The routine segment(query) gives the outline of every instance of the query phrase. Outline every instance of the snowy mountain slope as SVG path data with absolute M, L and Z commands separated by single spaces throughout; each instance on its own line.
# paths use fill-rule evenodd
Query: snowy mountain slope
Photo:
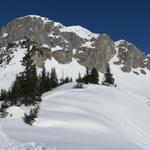
M 51 68 L 55 67 L 59 79 L 67 76 L 72 77 L 74 82 L 80 72 L 82 77 L 86 71 L 86 67 L 90 68 L 95 67 L 98 69 L 100 77 L 100 84 L 103 79 L 103 75 L 109 62 L 117 87 L 118 88 L 92 85 L 85 86 L 85 89 L 73 89 L 74 83 L 61 86 L 43 95 L 43 100 L 40 107 L 39 117 L 32 127 L 24 124 L 22 118 L 25 112 L 29 111 L 29 107 L 11 107 L 6 111 L 10 112 L 8 117 L 0 120 L 0 124 L 3 132 L 0 131 L 0 144 L 3 143 L 3 149 L 14 149 L 23 150 L 22 145 L 26 150 L 29 145 L 33 149 L 41 149 L 41 144 L 38 148 L 36 143 L 43 143 L 59 150 L 108 150 L 150 150 L 150 120 L 149 122 L 150 108 L 149 104 L 150 98 L 150 57 L 144 54 L 134 45 L 129 42 L 122 40 L 115 42 L 106 34 L 95 34 L 80 26 L 75 26 L 67 27 L 61 24 L 40 16 L 30 15 L 15 20 L 11 22 L 4 28 L 0 32 L 0 89 L 9 88 L 14 80 L 17 74 L 24 70 L 22 63 L 23 58 L 27 50 L 23 44 L 26 36 L 32 39 L 29 43 L 31 48 L 35 44 L 38 48 L 33 57 L 38 73 L 40 73 L 44 64 L 47 71 L 51 71 Z M 4 133 L 10 138 L 20 142 L 16 142 L 7 138 Z M 32 145 L 31 141 L 36 142 Z
M 27 142 L 31 141 L 39 143 L 44 143 L 57 149 L 64 150 L 73 150 L 77 149 L 88 150 L 96 150 L 100 149 L 107 150 L 150 150 L 150 123 L 149 118 L 150 110 L 150 106 L 147 105 L 148 100 L 145 96 L 138 95 L 127 90 L 119 88 L 101 86 L 97 85 L 88 85 L 83 89 L 73 89 L 74 83 L 63 85 L 64 86 L 59 87 L 52 91 L 44 94 L 40 109 L 39 116 L 36 121 L 32 127 L 25 125 L 20 121 L 20 117 L 12 119 L 8 117 L 8 118 L 1 121 L 2 127 L 4 132 L 10 137 L 23 142 Z M 23 106 L 21 109 L 24 110 Z
M 5 61 L 1 64 L 0 71 L 0 89 L 5 89 L 10 88 L 10 87 L 12 83 L 15 79 L 17 74 L 18 74 L 24 70 L 24 67 L 23 67 L 21 62 L 23 58 L 25 55 L 26 49 L 24 48 L 25 49 L 18 47 L 17 49 L 13 49 L 13 53 L 12 56 L 9 56 L 13 58 L 11 60 L 8 65 Z M 7 59 L 7 56 L 6 57 Z
M 17 51 L 14 52 L 13 57 L 8 65 L 1 67 L 0 68 L 0 73 L 1 71 L 0 78 L 1 83 L 0 85 L 0 89 L 5 89 L 10 88 L 11 85 L 15 79 L 16 75 L 17 75 L 24 70 L 24 66 L 22 66 L 22 60 L 25 55 L 26 51 L 26 49 L 24 49 L 18 48 Z M 46 70 L 50 72 L 52 70 L 50 69 L 55 67 L 59 80 L 62 76 L 66 77 L 67 76 L 72 77 L 74 81 L 78 77 L 79 71 L 83 77 L 86 71 L 85 67 L 81 65 L 74 59 L 71 63 L 67 64 L 59 64 L 53 57 L 50 61 L 48 58 L 45 62 L 45 66 Z M 41 68 L 38 68 L 38 73 L 42 72 L 41 71 Z
M 80 71 L 82 76 L 85 72 L 85 68 L 91 69 L 95 66 L 100 73 L 100 79 L 102 80 L 102 73 L 104 73 L 109 62 L 111 62 L 112 66 L 119 69 L 115 70 L 114 74 L 119 79 L 116 83 L 121 82 L 122 79 L 118 77 L 118 73 L 120 77 L 120 71 L 123 71 L 123 76 L 125 75 L 129 76 L 129 78 L 136 78 L 141 85 L 140 80 L 144 80 L 145 84 L 150 82 L 146 80 L 149 76 L 150 66 L 150 58 L 142 53 L 138 48 L 129 42 L 122 40 L 115 42 L 108 35 L 104 34 L 96 34 L 80 26 L 72 26 L 68 27 L 57 22 L 55 22 L 47 18 L 35 15 L 30 15 L 18 18 L 8 23 L 4 28 L 0 29 L 0 79 L 1 83 L 0 85 L 0 89 L 5 88 L 9 88 L 14 80 L 16 75 L 23 70 L 23 66 L 20 64 L 23 58 L 26 51 L 22 46 L 22 42 L 27 38 L 38 45 L 38 49 L 34 56 L 34 61 L 40 73 L 40 71 L 44 64 L 49 72 L 52 67 L 56 67 L 56 70 L 60 79 L 63 75 L 68 76 L 76 79 Z M 9 60 L 7 63 L 7 57 Z M 127 75 L 126 72 L 130 73 Z M 145 85 L 142 83 L 143 87 Z
M 122 72 L 120 68 L 124 65 L 117 65 L 113 63 L 119 60 L 118 55 L 118 51 L 116 47 L 116 52 L 116 53 L 113 58 L 109 61 L 110 66 L 115 77 L 117 85 L 119 86 L 123 85 L 122 88 L 126 88 L 131 90 L 136 89 L 133 87 L 138 87 L 139 89 L 142 87 L 146 87 L 145 90 L 139 90 L 139 92 L 143 92 L 148 94 L 150 82 L 149 78 L 150 74 L 150 71 L 146 68 L 136 68 L 134 69 L 132 68 L 131 72 L 127 73 Z M 11 57 L 10 61 L 8 64 L 6 60 L 7 56 L 7 54 L 4 58 L 3 56 L 3 62 L 0 67 L 0 73 L 1 71 L 0 78 L 1 83 L 0 85 L 0 89 L 5 88 L 9 88 L 14 80 L 17 74 L 24 70 L 24 66 L 22 66 L 22 62 L 23 58 L 24 57 L 26 52 L 26 48 L 22 48 L 19 46 L 14 48 L 10 50 L 14 52 L 12 54 L 11 52 L 8 56 Z M 67 76 L 72 77 L 74 81 L 78 76 L 79 72 L 80 72 L 82 77 L 85 74 L 86 70 L 84 66 L 80 64 L 78 59 L 76 58 L 72 58 L 72 62 L 64 64 L 59 63 L 53 56 L 49 59 L 47 58 L 44 62 L 47 71 L 51 71 L 51 68 L 55 67 L 57 73 L 59 78 Z M 100 71 L 99 73 L 100 77 L 100 83 L 103 79 L 103 75 Z M 141 74 L 141 69 L 144 70 L 145 74 Z M 117 43 L 116 41 L 116 46 L 121 42 L 122 41 L 118 41 Z M 40 74 L 41 68 L 36 67 L 38 68 L 38 71 Z M 123 82 L 125 78 L 129 82 Z M 140 75 L 135 74 L 134 72 L 140 73 L 138 74 Z
M 142 68 L 132 69 L 130 73 L 125 73 L 121 71 L 121 69 L 122 65 L 118 65 L 120 66 L 114 64 L 114 62 L 116 62 L 118 60 L 117 53 L 116 54 L 113 58 L 109 61 L 110 67 L 115 79 L 115 81 L 117 85 L 120 89 L 124 89 L 126 90 L 134 93 L 141 96 L 148 97 L 146 98 L 150 97 L 149 91 L 150 87 L 150 71 L 148 69 L 144 68 L 144 69 L 146 73 L 147 74 L 140 74 L 140 69 Z M 135 74 L 134 71 L 135 71 L 141 75 L 139 75 Z

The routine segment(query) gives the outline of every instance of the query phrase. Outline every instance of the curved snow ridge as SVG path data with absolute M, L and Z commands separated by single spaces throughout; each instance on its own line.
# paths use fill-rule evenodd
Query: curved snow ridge
M 62 32 L 74 32 L 75 33 L 80 37 L 84 39 L 85 39 L 89 40 L 93 38 L 96 38 L 100 35 L 98 34 L 93 33 L 86 29 L 80 26 L 67 26 L 69 27 L 65 27 L 59 30 Z
M 136 46 L 129 42 L 129 41 L 122 39 L 114 42 L 115 43 L 115 47 L 117 47 L 122 44 L 127 43 L 128 45 L 132 45 L 136 47 Z
M 16 122 L 18 118 L 12 119 L 3 120 L 2 123 L 5 132 L 13 138 L 15 138 L 23 136 L 26 143 L 26 139 L 33 139 L 29 141 L 37 141 L 35 135 L 43 137 L 39 140 L 46 144 L 48 143 L 54 145 L 52 141 L 54 141 L 58 144 L 61 143 L 63 147 L 67 142 L 67 147 L 71 143 L 77 144 L 77 143 L 85 145 L 88 143 L 90 146 L 97 145 L 97 149 L 93 147 L 93 150 L 103 149 L 103 145 L 105 150 L 150 150 L 150 121 L 149 117 L 150 111 L 150 106 L 146 105 L 147 99 L 145 96 L 139 95 L 127 89 L 120 87 L 110 87 L 99 85 L 85 85 L 83 89 L 75 89 L 74 86 L 77 83 L 69 83 L 61 86 L 49 92 L 45 93 L 42 97 L 43 100 L 41 104 L 39 114 L 37 120 L 31 128 L 21 122 Z M 118 140 L 122 142 L 121 146 L 118 146 Z M 75 148 L 71 147 L 70 150 L 75 150 Z M 59 149 L 62 150 L 66 150 L 65 148 Z M 86 144 L 82 141 L 87 141 Z M 56 145 L 55 147 L 60 148 Z
M 121 40 L 115 41 L 114 44 L 115 42 L 115 47 L 117 47 L 121 44 L 125 42 L 125 40 L 123 39 Z
M 104 134 L 104 136 L 109 135 L 111 136 L 115 132 L 128 139 L 129 141 L 138 145 L 146 150 L 150 150 L 150 120 L 149 122 L 150 107 L 147 106 L 145 97 L 137 95 L 129 91 L 118 88 L 90 85 L 83 89 L 78 90 L 70 88 L 69 84 L 63 86 L 57 90 L 57 89 L 49 94 L 45 95 L 41 109 L 39 120 L 39 122 L 37 122 L 37 126 L 45 127 L 44 126 L 50 127 L 69 128 L 67 129 L 77 130 L 81 132 L 92 133 L 98 135 Z M 46 107 L 46 111 L 49 111 L 51 115 L 51 119 L 46 121 L 46 117 L 43 121 L 42 117 Z M 72 109 L 74 107 L 73 111 L 68 111 Z

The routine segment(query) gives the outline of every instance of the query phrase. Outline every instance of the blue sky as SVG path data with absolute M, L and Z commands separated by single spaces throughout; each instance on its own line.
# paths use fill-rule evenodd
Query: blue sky
M 105 33 L 109 34 L 112 38 L 114 40 L 124 39 L 129 41 L 133 43 L 143 51 L 150 54 L 150 0 L 2 0 L 0 6 L 0 26 L 4 26 L 10 21 L 17 17 L 23 16 L 31 14 L 37 15 L 44 16 L 56 21 L 60 22 L 65 25 L 80 25 L 96 33 Z

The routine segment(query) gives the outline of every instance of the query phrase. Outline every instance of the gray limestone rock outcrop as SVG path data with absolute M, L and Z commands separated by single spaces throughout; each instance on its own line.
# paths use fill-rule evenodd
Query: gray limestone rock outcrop
M 93 48 L 87 48 L 85 47 L 80 49 L 81 51 L 80 53 L 80 51 L 74 56 L 79 59 L 79 63 L 89 68 L 90 69 L 94 67 L 96 67 L 100 72 L 104 73 L 108 64 L 108 62 L 115 54 L 116 53 L 115 49 L 115 45 L 113 41 L 109 36 L 105 34 L 101 34 L 94 42 L 93 46 L 95 47 Z
M 119 61 L 113 63 L 120 65 L 122 64 L 123 65 L 121 69 L 125 72 L 129 72 L 133 69 L 140 68 L 142 74 L 145 74 L 145 71 L 142 69 L 146 68 L 149 69 L 150 63 L 150 59 L 134 45 L 126 41 L 121 41 L 117 47 L 116 47 L 118 51 L 118 55 Z
M 145 55 L 137 48 L 134 45 L 124 41 L 121 42 L 116 46 L 113 40 L 109 36 L 105 34 L 101 34 L 97 37 L 88 38 L 84 38 L 79 35 L 73 31 L 62 31 L 62 29 L 66 27 L 61 24 L 39 16 L 28 16 L 19 18 L 12 21 L 0 30 L 0 45 L 1 55 L 4 48 L 13 45 L 14 42 L 22 40 L 28 38 L 35 42 L 38 46 L 38 50 L 33 55 L 34 62 L 39 68 L 43 67 L 45 60 L 48 59 L 55 58 L 59 63 L 63 64 L 67 64 L 71 62 L 75 58 L 78 62 L 80 64 L 90 69 L 96 67 L 100 72 L 104 73 L 110 59 L 117 55 L 118 61 L 113 62 L 117 65 L 123 65 L 122 71 L 126 72 L 130 72 L 134 68 L 141 68 L 141 74 L 145 74 L 144 68 L 150 69 L 150 57 Z M 0 55 L 0 60 L 4 60 L 1 58 L 5 56 Z M 4 54 L 7 55 L 7 53 Z

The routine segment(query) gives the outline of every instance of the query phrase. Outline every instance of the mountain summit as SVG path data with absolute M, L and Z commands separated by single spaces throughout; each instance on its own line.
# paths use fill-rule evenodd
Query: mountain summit
M 11 73 L 11 76 L 15 76 L 18 72 L 22 70 L 21 61 L 23 57 L 26 50 L 23 45 L 28 38 L 28 42 L 31 46 L 36 45 L 37 49 L 33 53 L 32 57 L 37 67 L 41 68 L 45 65 L 51 66 L 55 64 L 59 64 L 59 67 L 73 64 L 76 66 L 73 66 L 77 73 L 81 70 L 77 68 L 90 68 L 96 67 L 99 72 L 104 73 L 106 70 L 106 68 L 110 62 L 116 65 L 118 65 L 123 72 L 134 72 L 136 75 L 143 74 L 145 75 L 148 70 L 150 70 L 150 57 L 146 55 L 133 44 L 124 40 L 114 42 L 109 35 L 105 34 L 95 34 L 80 26 L 73 26 L 67 27 L 61 24 L 62 23 L 55 22 L 46 18 L 34 15 L 30 15 L 28 16 L 20 17 L 10 22 L 4 27 L 0 29 L 0 69 L 2 73 L 1 78 L 4 78 L 4 76 L 10 76 L 9 72 L 13 69 L 13 73 Z M 60 69 L 61 74 L 65 70 Z M 71 76 L 74 73 L 70 73 Z

